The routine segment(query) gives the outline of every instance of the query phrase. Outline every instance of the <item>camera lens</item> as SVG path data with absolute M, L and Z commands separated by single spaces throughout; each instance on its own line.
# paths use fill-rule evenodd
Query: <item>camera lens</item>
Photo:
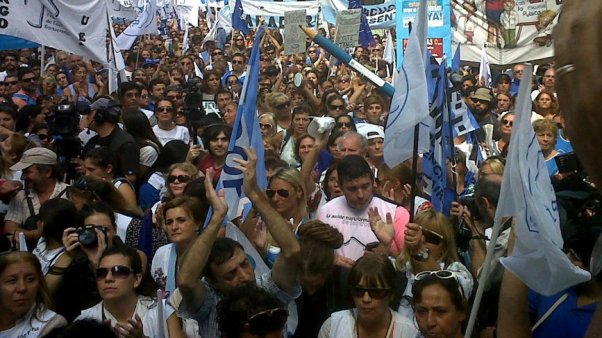
M 98 241 L 97 235 L 94 228 L 87 228 L 79 230 L 78 239 L 82 246 L 90 248 L 94 247 L 97 245 Z

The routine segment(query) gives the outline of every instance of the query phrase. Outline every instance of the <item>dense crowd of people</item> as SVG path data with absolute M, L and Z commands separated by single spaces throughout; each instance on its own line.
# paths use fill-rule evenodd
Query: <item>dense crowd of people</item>
M 538 294 L 507 274 L 498 259 L 510 255 L 515 243 L 512 218 L 506 218 L 494 246 L 488 246 L 515 120 L 516 95 L 526 68 L 521 64 L 509 65 L 495 76 L 491 89 L 483 84 L 470 66 L 449 74 L 481 129 L 454 139 L 454 152 L 448 156 L 448 187 L 457 197 L 448 211 L 434 209 L 425 190 L 419 156 L 391 168 L 384 163 L 384 129 L 392 103 L 373 84 L 308 39 L 305 54 L 284 55 L 283 37 L 277 29 L 268 29 L 257 47 L 253 36 L 234 31 L 225 41 L 208 40 L 209 27 L 201 14 L 199 26 L 189 29 L 189 50 L 182 50 L 183 33 L 173 24 L 168 38 L 142 35 L 125 55 L 127 80 L 121 81 L 116 92 L 109 92 L 108 70 L 100 63 L 47 47 L 43 64 L 38 48 L 0 52 L 0 214 L 3 220 L 0 241 L 0 337 L 269 337 L 463 337 L 484 263 L 492 265 L 475 326 L 475 336 L 495 337 L 501 323 L 512 325 L 514 313 L 498 306 L 514 300 L 505 289 L 512 284 L 522 305 L 533 337 L 584 337 L 602 293 L 599 276 L 550 296 Z M 530 85 L 533 102 L 531 122 L 559 202 L 564 249 L 572 263 L 589 271 L 593 245 L 600 231 L 599 196 L 575 155 L 556 92 L 555 64 L 539 64 Z M 227 218 L 229 206 L 221 192 L 215 190 L 226 161 L 243 88 L 252 47 L 260 49 L 259 83 L 249 94 L 257 96 L 257 115 L 264 146 L 267 189 L 261 189 L 256 175 L 257 149 L 245 148 L 246 157 L 234 159 L 236 169 L 242 171 L 244 196 L 233 220 Z M 375 45 L 355 48 L 352 57 L 384 80 L 392 82 L 393 67 L 382 59 L 387 37 L 374 34 Z M 333 129 L 322 132 L 308 126 L 318 117 L 331 117 Z M 494 250 L 492 262 L 485 262 L 487 251 Z M 117 35 L 126 27 L 117 23 Z M 415 160 L 419 172 L 411 171 Z

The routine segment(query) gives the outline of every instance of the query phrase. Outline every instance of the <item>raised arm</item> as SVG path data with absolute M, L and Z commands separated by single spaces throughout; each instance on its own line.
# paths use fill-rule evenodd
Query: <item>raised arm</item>
M 183 257 L 181 266 L 177 277 L 178 287 L 182 295 L 182 309 L 187 312 L 192 313 L 197 311 L 202 305 L 205 299 L 207 291 L 200 278 L 203 270 L 206 264 L 214 242 L 217 237 L 222 222 L 227 212 L 228 207 L 225 201 L 223 194 L 218 195 L 215 191 L 212 184 L 213 171 L 210 167 L 206 173 L 204 184 L 206 191 L 206 196 L 213 209 L 213 214 L 209 223 Z
M 327 144 L 328 136 L 329 132 L 325 132 L 315 139 L 315 143 L 313 148 L 306 158 L 303 162 L 300 173 L 303 182 L 306 196 L 309 196 L 316 188 L 316 182 L 312 179 L 311 174 L 313 171 L 315 166 L 318 161 L 321 150 L 324 149 Z
M 272 277 L 277 286 L 285 292 L 290 292 L 293 288 L 297 281 L 298 261 L 300 253 L 300 245 L 292 231 L 289 223 L 270 205 L 268 200 L 257 184 L 256 173 L 255 168 L 257 160 L 254 149 L 245 148 L 249 160 L 235 159 L 239 166 L 235 167 L 242 171 L 244 175 L 243 185 L 245 193 L 261 216 L 274 240 L 279 244 L 281 251 L 276 261 L 272 270 Z

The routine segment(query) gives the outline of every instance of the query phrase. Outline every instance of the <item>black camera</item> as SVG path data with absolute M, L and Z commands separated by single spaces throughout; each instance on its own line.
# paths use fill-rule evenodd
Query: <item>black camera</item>
M 97 234 L 95 230 L 97 229 L 101 231 L 104 235 L 106 240 L 107 233 L 105 228 L 101 226 L 93 225 L 86 225 L 75 230 L 78 235 L 78 240 L 81 244 L 83 246 L 87 248 L 95 248 L 98 244 L 98 238 Z

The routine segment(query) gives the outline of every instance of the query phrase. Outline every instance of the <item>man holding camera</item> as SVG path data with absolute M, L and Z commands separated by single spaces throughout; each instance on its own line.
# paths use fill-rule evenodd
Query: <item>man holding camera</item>
M 49 199 L 57 197 L 65 197 L 65 191 L 68 185 L 59 181 L 60 176 L 56 153 L 46 148 L 38 147 L 25 151 L 20 161 L 11 167 L 11 170 L 16 171 L 22 170 L 22 174 L 21 178 L 25 183 L 25 189 L 18 192 L 11 200 L 9 205 L 9 209 L 5 217 L 4 232 L 8 234 L 19 232 L 23 232 L 27 240 L 31 243 L 35 244 L 41 235 L 41 229 L 38 225 L 35 217 L 38 213 L 41 205 Z

